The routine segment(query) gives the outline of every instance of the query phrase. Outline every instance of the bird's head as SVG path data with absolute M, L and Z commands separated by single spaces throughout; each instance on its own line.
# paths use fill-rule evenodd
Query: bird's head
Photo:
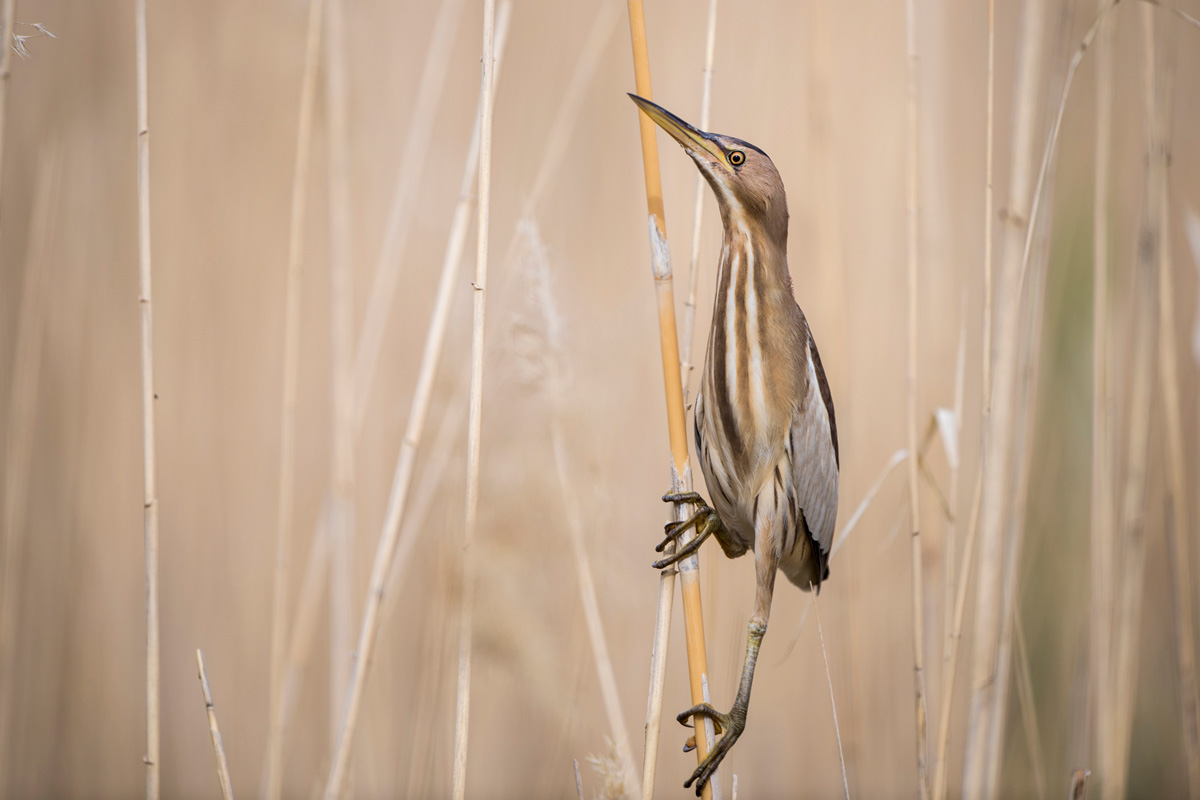
M 744 217 L 761 222 L 786 239 L 787 221 L 786 195 L 780 175 L 769 156 L 755 145 L 733 137 L 701 131 L 660 106 L 631 93 L 631 98 L 647 116 L 676 140 L 694 161 L 711 186 L 721 207 L 722 216 L 728 224 L 731 218 Z

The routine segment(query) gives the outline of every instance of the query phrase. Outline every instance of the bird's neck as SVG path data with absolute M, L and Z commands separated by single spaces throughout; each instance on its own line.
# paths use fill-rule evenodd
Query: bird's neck
M 802 325 L 793 295 L 786 257 L 786 233 L 781 241 L 753 223 L 733 218 L 726 221 L 708 349 L 706 383 L 726 431 L 739 434 L 730 438 L 752 451 L 754 443 L 769 440 L 791 418 L 790 398 L 796 397 L 801 375 Z

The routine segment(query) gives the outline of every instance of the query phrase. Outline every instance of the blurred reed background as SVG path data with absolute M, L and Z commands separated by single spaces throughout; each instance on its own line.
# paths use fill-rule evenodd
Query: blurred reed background
M 194 651 L 202 647 L 236 794 L 254 797 L 266 789 L 288 257 L 299 253 L 299 334 L 286 641 L 310 642 L 283 731 L 282 796 L 307 797 L 324 784 L 358 628 L 474 123 L 479 85 L 480 3 L 325 0 L 300 250 L 288 248 L 309 5 L 298 0 L 151 3 L 148 40 L 161 591 L 161 780 L 165 796 L 212 797 L 218 790 Z M 1200 31 L 1166 9 L 1123 2 L 1080 62 L 1048 169 L 1020 303 L 997 307 L 995 343 L 1012 377 L 1012 434 L 997 441 L 1019 475 L 983 502 L 978 557 L 970 576 L 948 739 L 945 794 L 961 795 L 966 744 L 981 731 L 970 712 L 980 643 L 1014 641 L 995 796 L 1062 797 L 1075 767 L 1092 769 L 1094 797 L 1198 797 L 1195 704 L 1189 582 L 1197 564 L 1197 268 L 1200 251 Z M 571 522 L 591 564 L 618 697 L 638 764 L 658 579 L 649 565 L 667 513 L 668 453 L 635 110 L 625 4 L 516 0 L 496 91 L 488 337 L 474 623 L 475 651 L 468 795 L 476 797 L 574 797 L 576 757 L 589 798 L 602 786 L 585 757 L 606 755 L 615 732 L 602 698 L 578 587 Z M 0 366 L 4 453 L 0 789 L 6 797 L 130 797 L 144 791 L 145 645 L 133 4 L 19 0 L 15 20 L 50 30 L 11 61 L 0 184 Z M 901 3 L 725 2 L 718 9 L 710 128 L 753 141 L 772 155 L 789 190 L 794 287 L 818 339 L 838 409 L 843 526 L 906 439 L 906 41 Z M 930 784 L 936 771 L 952 612 L 981 464 L 988 3 L 916 2 L 919 198 L 918 431 L 959 406 L 926 448 L 920 500 Z M 450 795 L 474 222 L 452 299 L 446 345 L 400 531 L 403 566 L 388 592 L 350 774 L 355 797 Z M 891 471 L 835 559 L 819 603 L 852 796 L 917 797 L 907 469 Z M 1008 198 L 1032 196 L 1072 60 L 1101 7 L 1091 0 L 997 3 L 995 21 L 994 268 L 1001 303 L 1030 212 Z M 721 768 L 744 798 L 841 796 L 837 745 L 810 599 L 786 586 L 777 593 L 745 734 Z M 656 101 L 698 121 L 707 3 L 660 0 L 646 10 Z M 741 665 L 754 570 L 705 547 L 702 583 L 714 704 L 728 707 Z M 659 137 L 679 301 L 685 296 L 695 166 Z M 368 391 L 346 394 L 348 365 L 374 296 L 377 265 L 398 267 L 398 284 Z M 695 349 L 703 350 L 721 229 L 711 199 L 705 199 Z M 656 790 L 673 798 L 696 761 L 679 750 L 688 731 L 665 721 Z M 982 567 L 1015 596 L 1015 623 L 976 628 Z M 680 613 L 676 613 L 664 712 L 688 707 Z M 1111 443 L 1111 470 L 1093 438 L 1093 329 L 1104 343 L 1100 439 Z M 1099 243 L 1109 311 L 1094 327 L 1093 269 Z M 307 628 L 296 611 L 303 596 L 317 599 Z M 360 403 L 361 434 L 344 421 Z

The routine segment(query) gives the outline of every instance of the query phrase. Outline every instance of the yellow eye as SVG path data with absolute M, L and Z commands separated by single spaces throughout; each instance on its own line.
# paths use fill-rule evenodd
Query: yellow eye
M 729 163 L 734 166 L 741 166 L 745 161 L 745 155 L 743 151 L 735 150 L 728 154 Z

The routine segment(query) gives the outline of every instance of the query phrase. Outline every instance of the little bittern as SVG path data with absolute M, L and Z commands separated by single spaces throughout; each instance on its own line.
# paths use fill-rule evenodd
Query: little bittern
M 783 183 L 771 159 L 760 148 L 736 138 L 703 132 L 650 101 L 630 95 L 643 112 L 680 143 L 709 183 L 718 201 L 724 232 L 707 354 L 693 413 L 697 454 L 713 504 L 708 507 L 697 493 L 665 495 L 664 501 L 695 504 L 698 510 L 685 521 L 669 524 L 658 552 L 693 526 L 698 535 L 674 554 L 654 564 L 661 569 L 693 553 L 712 534 L 730 559 L 754 550 L 757 585 L 742 676 L 732 710 L 726 715 L 704 703 L 677 716 L 681 723 L 698 716 L 710 716 L 725 733 L 686 783 L 699 793 L 744 729 L 758 651 L 767 627 L 777 569 L 803 590 L 818 589 L 829 573 L 827 563 L 834 530 L 838 499 L 839 456 L 834 408 L 821 360 L 804 313 L 795 302 L 787 259 L 788 211 Z

